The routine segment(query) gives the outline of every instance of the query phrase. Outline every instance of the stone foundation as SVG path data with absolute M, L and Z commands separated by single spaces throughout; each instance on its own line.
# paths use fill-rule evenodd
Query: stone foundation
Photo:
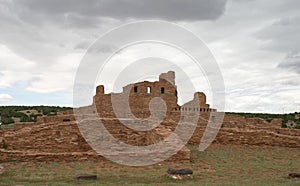
M 25 124 L 23 125 L 19 124 L 15 129 L 7 130 L 0 130 L 0 162 L 15 161 L 70 161 L 93 160 L 104 160 L 104 158 L 91 149 L 82 136 L 75 122 L 67 122 L 63 123 L 48 123 L 31 125 Z M 116 121 L 110 120 L 110 125 L 108 125 L 108 130 L 115 136 L 124 142 L 134 145 L 145 145 L 153 143 L 163 137 L 154 134 L 150 135 L 144 135 L 144 133 L 138 133 L 131 130 L 120 132 L 123 128 L 118 127 Z M 189 161 L 190 157 L 190 152 L 188 148 L 185 147 L 180 151 L 165 161 Z M 120 155 L 122 155 L 123 151 L 120 151 Z M 153 156 L 158 156 L 158 154 L 153 154 Z
M 92 159 L 93 160 L 103 160 L 104 158 L 96 154 L 81 135 L 81 134 L 75 121 L 68 122 L 51 122 L 40 124 L 17 124 L 15 129 L 0 130 L 0 136 L 1 162 L 10 161 L 42 161 L 46 160 L 65 161 Z M 247 118 L 237 115 L 230 114 L 225 116 L 222 127 L 213 143 L 228 145 L 260 145 L 277 146 L 292 147 L 296 148 L 300 147 L 300 130 L 294 129 L 280 128 L 282 121 L 277 119 L 269 122 L 259 118 Z M 104 119 L 104 124 L 108 131 L 116 138 L 126 143 L 137 146 L 154 144 L 166 138 L 174 130 L 177 125 L 175 121 L 164 122 L 152 131 L 141 132 L 137 132 L 125 127 L 116 119 Z M 202 115 L 194 132 L 188 144 L 198 145 L 201 139 L 207 123 L 208 115 Z M 169 159 L 169 161 L 189 161 L 190 151 L 185 148 Z

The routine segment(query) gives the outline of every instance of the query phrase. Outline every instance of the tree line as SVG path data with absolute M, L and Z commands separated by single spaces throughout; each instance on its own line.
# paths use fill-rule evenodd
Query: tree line
M 57 112 L 62 111 L 73 109 L 70 107 L 48 106 L 40 105 L 42 106 L 0 106 L 0 118 L 1 116 L 0 122 L 5 125 L 6 124 L 10 124 L 15 122 L 14 119 L 18 119 L 21 122 L 36 122 L 37 117 L 40 116 L 52 116 L 57 114 Z M 33 114 L 31 110 L 35 111 Z

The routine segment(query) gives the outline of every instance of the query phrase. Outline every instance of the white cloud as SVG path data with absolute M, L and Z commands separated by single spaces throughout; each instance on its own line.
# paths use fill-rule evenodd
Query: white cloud
M 0 94 L 0 103 L 4 103 L 9 102 L 13 100 L 13 97 L 11 95 L 7 94 Z
M 60 91 L 64 91 L 71 92 L 73 87 L 76 71 L 81 59 L 83 54 L 81 53 L 72 53 L 64 56 L 62 56 L 54 63 L 48 67 L 47 71 L 42 71 L 34 76 L 33 80 L 31 81 L 30 82 L 26 88 L 26 90 L 41 93 L 51 93 Z
M 29 60 L 27 60 L 21 57 L 9 49 L 6 45 L 0 44 L 0 88 L 7 88 L 11 87 L 16 83 L 22 81 L 29 81 L 32 77 L 32 76 L 30 72 L 31 71 L 38 65 L 34 62 Z
M 35 92 L 44 93 L 48 93 L 60 91 L 69 91 L 72 89 L 75 73 L 83 54 L 84 53 L 71 53 L 57 57 L 57 61 L 56 59 L 55 62 L 47 64 L 46 66 L 40 63 L 25 59 L 15 53 L 6 46 L 2 44 L 0 47 L 0 88 L 12 88 L 16 83 L 23 82 L 26 86 L 26 90 Z

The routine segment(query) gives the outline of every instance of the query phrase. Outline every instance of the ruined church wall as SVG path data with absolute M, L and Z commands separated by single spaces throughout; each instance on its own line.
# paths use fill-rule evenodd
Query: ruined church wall
M 165 110 L 161 107 L 161 104 L 153 104 L 153 98 L 161 98 L 166 105 L 166 112 L 168 116 L 173 109 L 178 107 L 177 102 L 177 88 L 175 84 L 175 76 L 174 72 L 168 72 L 160 75 L 159 81 L 151 82 L 146 81 L 128 85 L 123 88 L 123 93 L 113 93 L 105 94 L 103 85 L 98 86 L 96 89 L 96 94 L 94 97 L 94 104 L 96 105 L 98 113 L 100 113 L 100 117 L 105 118 L 127 118 L 125 117 L 134 118 L 130 116 L 131 112 L 135 117 L 140 118 L 149 118 L 150 114 L 149 106 L 154 106 L 154 109 L 158 109 Z M 114 111 L 119 113 L 118 117 L 115 116 Z

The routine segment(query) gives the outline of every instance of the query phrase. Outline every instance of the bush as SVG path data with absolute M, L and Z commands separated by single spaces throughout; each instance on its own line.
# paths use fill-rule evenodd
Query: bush
M 10 117 L 5 116 L 1 116 L 2 125 L 3 124 L 9 124 L 14 123 L 14 120 Z

